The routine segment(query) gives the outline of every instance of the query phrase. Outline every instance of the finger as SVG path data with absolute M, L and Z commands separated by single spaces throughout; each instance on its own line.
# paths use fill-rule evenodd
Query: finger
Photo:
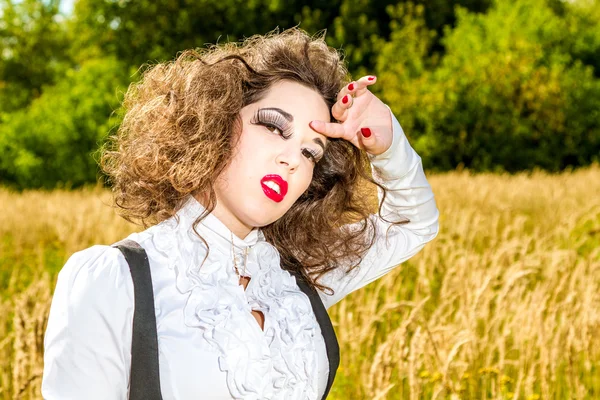
M 355 96 L 359 96 L 363 94 L 368 91 L 368 86 L 372 85 L 372 84 L 376 83 L 377 80 L 376 76 L 372 75 L 366 75 L 368 76 L 363 76 L 363 77 L 356 81 L 356 87 L 354 93 Z
M 328 137 L 335 138 L 343 137 L 345 132 L 344 128 L 341 124 L 314 120 L 309 123 L 309 126 L 318 133 L 322 134 Z
M 357 135 L 362 148 L 368 152 L 370 152 L 371 148 L 375 145 L 376 141 L 375 136 L 372 131 L 369 127 L 361 127 L 359 130 L 360 134 Z
M 332 116 L 337 120 L 342 122 L 346 120 L 347 116 L 347 111 L 352 105 L 353 101 L 353 97 L 349 94 L 347 94 L 334 104 L 332 108 Z
M 357 83 L 358 82 L 352 81 L 341 89 L 337 96 L 337 101 L 339 101 L 346 95 L 353 95 L 355 92 L 357 88 Z
M 368 127 L 362 126 L 358 131 L 356 136 L 359 143 L 359 148 L 363 149 L 371 155 L 380 155 L 387 151 L 391 146 L 393 139 L 391 135 L 381 134 L 381 127 Z

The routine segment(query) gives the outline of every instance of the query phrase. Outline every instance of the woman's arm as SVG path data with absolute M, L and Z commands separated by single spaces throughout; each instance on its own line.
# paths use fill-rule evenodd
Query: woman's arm
M 420 158 L 409 144 L 399 124 L 387 106 L 367 88 L 376 83 L 376 76 L 365 76 L 356 81 L 352 82 L 340 90 L 337 101 L 332 108 L 332 115 L 339 122 L 312 121 L 310 125 L 314 130 L 330 137 L 342 138 L 368 153 L 372 164 L 374 179 L 389 189 L 381 211 L 383 218 L 376 215 L 370 215 L 375 231 L 376 242 L 367 252 L 359 266 L 347 273 L 349 265 L 341 265 L 321 278 L 320 283 L 333 289 L 335 293 L 331 295 L 320 293 L 326 307 L 330 307 L 349 293 L 364 286 L 388 272 L 395 266 L 413 256 L 429 241 L 437 235 L 439 213 L 436 206 L 433 194 L 424 174 Z M 395 222 L 403 221 L 407 217 L 410 223 L 399 225 L 394 225 L 384 220 Z M 341 229 L 355 229 L 356 225 L 348 225 Z
M 330 307 L 350 293 L 364 286 L 386 274 L 399 264 L 410 258 L 423 248 L 425 244 L 435 238 L 439 229 L 438 219 L 439 215 L 431 188 L 424 174 L 420 157 L 411 147 L 399 123 L 390 111 L 392 119 L 393 135 L 391 146 L 383 153 L 375 156 L 369 155 L 373 170 L 374 179 L 389 189 L 382 207 L 381 214 L 387 221 L 397 222 L 408 218 L 411 222 L 401 225 L 393 225 L 380 218 L 377 214 L 371 215 L 376 231 L 376 242 L 367 252 L 360 265 L 350 272 L 346 274 L 347 266 L 342 265 L 321 278 L 320 283 L 334 290 L 334 295 L 329 295 L 319 291 L 326 308 Z M 348 225 L 346 229 L 352 229 L 354 225 Z M 383 194 L 379 189 L 379 200 Z
M 127 263 L 118 249 L 105 246 L 95 246 L 73 255 L 60 272 L 52 303 L 44 341 L 44 369 L 42 385 L 42 395 L 45 400 L 88 399 L 126 399 L 128 395 L 128 386 L 130 370 L 132 326 L 134 306 L 133 284 Z

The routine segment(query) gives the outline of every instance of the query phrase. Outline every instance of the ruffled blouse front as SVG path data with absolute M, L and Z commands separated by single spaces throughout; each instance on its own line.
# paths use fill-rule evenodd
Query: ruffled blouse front
M 215 216 L 209 215 L 195 230 L 208 242 L 208 247 L 194 232 L 191 226 L 204 209 L 195 199 L 191 198 L 178 215 L 179 222 L 172 218 L 141 234 L 129 237 L 139 242 L 153 255 L 159 255 L 158 263 L 167 265 L 174 273 L 177 291 L 187 297 L 183 310 L 183 322 L 186 327 L 199 329 L 204 340 L 218 355 L 218 366 L 226 375 L 227 385 L 233 398 L 256 399 L 274 398 L 317 399 L 317 359 L 315 342 L 320 338 L 320 332 L 308 298 L 299 288 L 290 273 L 281 269 L 279 255 L 276 249 L 265 241 L 261 232 L 255 229 L 244 241 L 236 237 L 232 246 L 231 233 Z M 234 253 L 237 269 L 252 278 L 245 291 L 234 268 Z M 264 332 L 251 314 L 252 310 L 261 311 L 265 317 Z

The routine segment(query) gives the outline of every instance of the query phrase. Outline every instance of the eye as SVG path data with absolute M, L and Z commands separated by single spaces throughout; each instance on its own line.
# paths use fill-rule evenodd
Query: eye
M 282 130 L 278 127 L 274 125 L 267 123 L 257 123 L 265 127 L 271 132 L 278 135 L 283 136 L 283 134 Z
M 305 157 L 311 160 L 312 160 L 312 162 L 316 164 L 320 159 L 318 156 L 319 156 L 318 152 L 314 150 L 308 148 L 304 148 L 302 152 Z
M 250 121 L 252 124 L 259 125 L 266 127 L 272 133 L 280 135 L 284 139 L 288 139 L 292 134 L 292 127 L 290 123 L 279 113 L 275 111 L 266 109 L 259 109 L 255 114 L 252 120 Z

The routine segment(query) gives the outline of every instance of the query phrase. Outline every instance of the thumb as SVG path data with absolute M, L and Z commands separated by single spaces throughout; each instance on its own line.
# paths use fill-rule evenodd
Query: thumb
M 365 140 L 371 139 L 372 135 L 371 129 L 367 127 L 361 127 L 360 130 L 364 140 L 367 139 Z
M 373 131 L 371 131 L 371 128 L 363 127 L 361 128 L 360 129 L 360 142 L 361 146 L 367 153 L 371 153 L 372 154 L 375 149 L 373 148 L 376 144 L 375 135 L 373 135 Z
M 372 129 L 368 127 L 361 127 L 360 130 L 360 136 L 359 134 L 361 146 L 368 154 L 375 155 L 382 154 L 386 149 L 382 144 L 380 140 L 377 140 L 377 135 L 374 135 Z

